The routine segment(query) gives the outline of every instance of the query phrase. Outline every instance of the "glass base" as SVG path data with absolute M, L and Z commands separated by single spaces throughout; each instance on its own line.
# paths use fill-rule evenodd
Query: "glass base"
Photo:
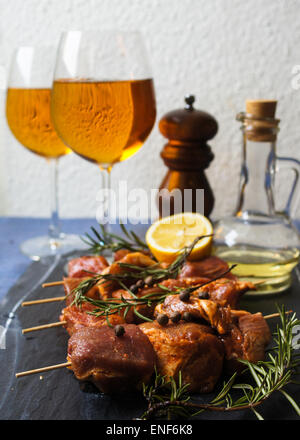
M 28 240 L 22 243 L 20 247 L 21 252 L 30 258 L 35 261 L 39 261 L 43 257 L 60 255 L 65 254 L 72 251 L 88 249 L 88 246 L 81 240 L 79 236 L 75 235 L 69 235 L 61 233 L 58 239 L 51 239 L 47 236 L 36 237 Z

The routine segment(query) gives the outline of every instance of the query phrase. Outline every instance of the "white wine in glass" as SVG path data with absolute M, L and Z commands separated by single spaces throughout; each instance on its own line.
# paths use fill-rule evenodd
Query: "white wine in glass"
M 66 145 L 83 158 L 97 164 L 103 172 L 104 182 L 103 187 L 110 190 L 110 173 L 112 166 L 133 156 L 141 147 L 152 130 L 156 115 L 156 107 L 153 81 L 141 35 L 137 33 L 129 33 L 116 31 L 90 32 L 72 31 L 63 34 L 61 40 L 58 53 L 51 100 L 53 121 L 57 132 Z M 109 212 L 104 211 L 104 217 L 109 218 Z
M 19 47 L 15 53 L 12 62 L 7 92 L 6 113 L 8 124 L 16 139 L 25 147 L 32 152 L 47 159 L 51 169 L 51 217 L 48 236 L 36 237 L 21 243 L 21 251 L 35 261 L 42 257 L 67 252 L 83 246 L 81 240 L 76 235 L 68 235 L 61 233 L 58 212 L 57 189 L 57 163 L 59 158 L 72 151 L 64 144 L 57 134 L 52 123 L 50 109 L 51 89 L 56 49 L 52 47 Z

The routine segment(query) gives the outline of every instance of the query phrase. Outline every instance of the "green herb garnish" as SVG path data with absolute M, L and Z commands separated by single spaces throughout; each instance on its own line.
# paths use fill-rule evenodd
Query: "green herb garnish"
M 131 252 L 142 252 L 149 251 L 147 244 L 142 241 L 133 231 L 128 231 L 122 223 L 119 224 L 126 238 L 121 237 L 117 235 L 108 232 L 104 229 L 103 225 L 99 225 L 100 231 L 97 231 L 93 226 L 91 228 L 93 235 L 85 233 L 85 237 L 80 237 L 89 247 L 89 251 L 94 254 L 100 254 L 109 249 L 112 252 L 117 252 L 118 250 L 125 249 L 129 250 Z

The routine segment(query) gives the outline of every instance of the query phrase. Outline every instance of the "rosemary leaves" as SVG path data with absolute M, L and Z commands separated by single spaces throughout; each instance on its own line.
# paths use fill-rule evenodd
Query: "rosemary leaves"
M 109 250 L 113 252 L 116 252 L 121 249 L 126 249 L 132 252 L 149 252 L 148 246 L 132 231 L 128 231 L 122 223 L 119 224 L 126 238 L 123 238 L 115 234 L 110 233 L 105 231 L 102 225 L 99 225 L 101 231 L 97 231 L 94 227 L 91 227 L 92 235 L 85 232 L 85 237 L 81 237 L 82 241 L 89 245 L 89 251 L 94 254 L 100 254 L 106 250 Z

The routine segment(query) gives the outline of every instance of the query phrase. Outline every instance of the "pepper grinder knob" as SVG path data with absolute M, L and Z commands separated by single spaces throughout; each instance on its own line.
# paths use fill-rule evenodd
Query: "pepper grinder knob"
M 195 96 L 193 95 L 186 95 L 185 98 L 185 102 L 186 104 L 185 109 L 190 111 L 194 110 L 193 103 L 194 105 L 195 100 Z

